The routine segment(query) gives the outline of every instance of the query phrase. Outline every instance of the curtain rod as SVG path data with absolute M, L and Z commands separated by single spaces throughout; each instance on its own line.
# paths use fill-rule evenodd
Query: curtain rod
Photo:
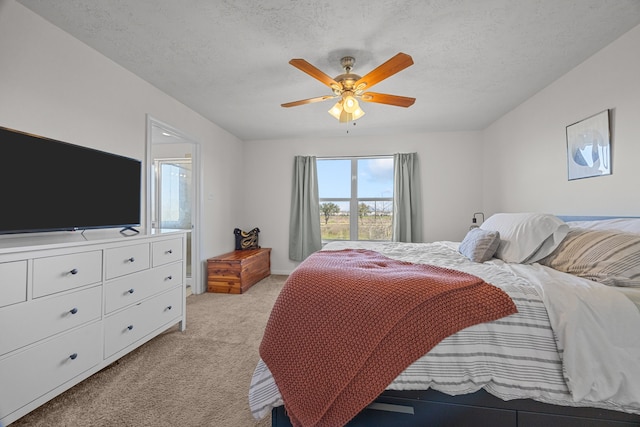
M 343 159 L 362 158 L 369 158 L 388 157 L 392 157 L 395 155 L 393 154 L 383 154 L 379 155 L 356 155 L 334 156 L 316 156 L 317 159 Z

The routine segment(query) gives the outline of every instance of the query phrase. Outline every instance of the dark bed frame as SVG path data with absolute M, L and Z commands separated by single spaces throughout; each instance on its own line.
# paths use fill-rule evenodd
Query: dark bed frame
M 482 390 L 472 394 L 452 396 L 433 390 L 419 391 L 399 391 L 387 390 L 378 397 L 373 404 L 358 414 L 347 426 L 352 427 L 416 427 L 420 426 L 447 427 L 604 427 L 625 427 L 640 426 L 640 415 L 629 414 L 621 412 L 594 408 L 561 406 L 542 403 L 536 401 L 523 399 L 504 401 Z M 292 426 L 283 406 L 272 409 L 272 427 L 288 427 Z
M 640 427 L 640 415 L 588 407 L 571 407 L 543 403 L 528 399 L 519 399 L 504 401 L 482 390 L 471 394 L 452 396 L 433 390 L 411 391 L 402 391 L 386 390 L 372 403 L 347 424 L 348 427 L 416 427 L 421 426 L 450 427 Z M 283 405 L 272 409 L 272 427 L 292 427 Z M 636 217 L 607 216 L 559 216 L 563 221 L 594 220 Z

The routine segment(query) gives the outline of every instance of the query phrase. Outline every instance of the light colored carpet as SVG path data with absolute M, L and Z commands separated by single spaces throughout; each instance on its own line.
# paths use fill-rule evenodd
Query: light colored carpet
M 257 422 L 251 415 L 248 404 L 248 392 L 251 376 L 259 358 L 258 347 L 272 306 L 287 276 L 272 275 L 253 286 L 246 293 L 239 295 L 209 293 L 189 296 L 187 300 L 187 330 L 181 333 L 176 326 L 12 424 L 11 427 L 40 426 L 215 426 L 225 427 L 271 426 L 270 416 Z

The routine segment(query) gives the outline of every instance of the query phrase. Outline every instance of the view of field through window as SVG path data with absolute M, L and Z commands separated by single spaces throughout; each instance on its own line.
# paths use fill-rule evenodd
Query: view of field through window
M 321 231 L 323 240 L 391 240 L 393 203 L 393 156 L 383 157 L 326 159 L 317 159 L 317 165 L 320 203 Z

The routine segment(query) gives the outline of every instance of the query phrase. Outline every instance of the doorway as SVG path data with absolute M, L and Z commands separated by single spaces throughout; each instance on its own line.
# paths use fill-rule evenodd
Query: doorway
M 200 219 L 200 165 L 199 161 L 200 145 L 181 131 L 173 127 L 148 116 L 147 121 L 148 134 L 147 139 L 147 216 L 146 225 L 148 229 L 160 228 L 190 230 L 187 234 L 186 265 L 187 294 L 204 292 L 205 287 L 201 277 L 199 241 Z
M 192 160 L 190 156 L 183 158 L 154 158 L 154 180 L 151 184 L 153 193 L 152 198 L 152 227 L 156 229 L 169 229 L 192 230 L 193 226 L 192 220 L 193 188 Z M 191 247 L 192 233 L 187 233 L 186 273 L 187 287 L 192 287 L 192 258 Z

